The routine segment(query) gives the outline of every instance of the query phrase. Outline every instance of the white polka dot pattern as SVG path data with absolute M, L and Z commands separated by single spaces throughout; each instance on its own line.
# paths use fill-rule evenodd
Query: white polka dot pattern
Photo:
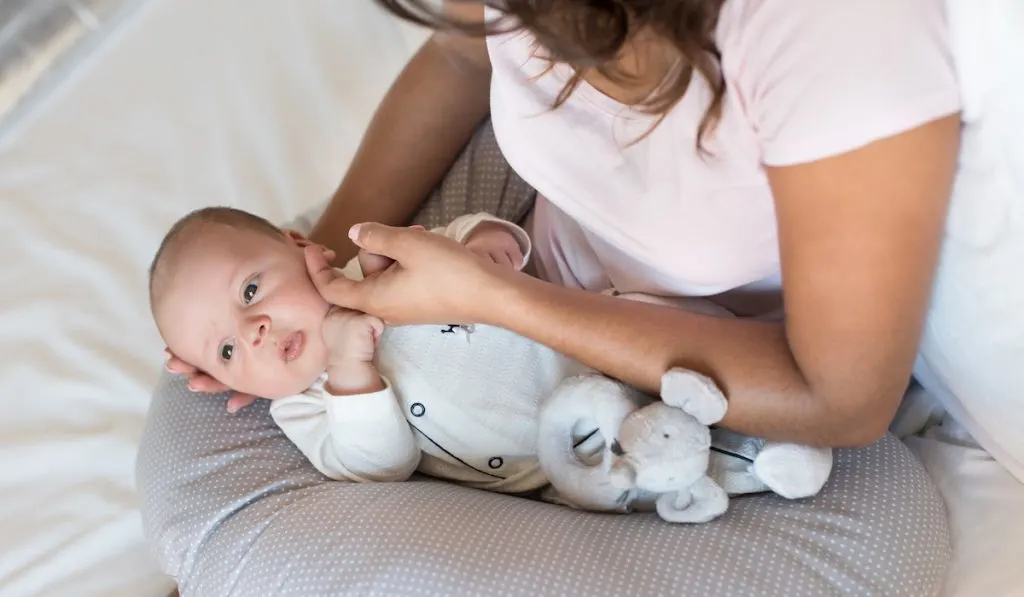
M 820 597 L 831 596 L 921 596 L 937 594 L 950 555 L 945 509 L 924 470 L 901 443 L 890 437 L 865 450 L 837 450 L 833 478 L 820 496 L 794 503 L 769 495 L 736 498 L 726 515 L 711 525 L 671 526 L 650 515 L 600 515 L 423 480 L 397 484 L 363 485 L 329 481 L 320 476 L 277 429 L 262 402 L 234 416 L 224 413 L 224 399 L 189 393 L 182 379 L 166 376 L 156 390 L 139 453 L 137 475 L 146 532 L 165 570 L 179 581 L 182 597 L 368 595 L 394 596 L 662 595 Z M 533 192 L 501 162 L 488 127 L 484 127 L 418 219 L 423 225 L 438 226 L 465 212 L 484 210 L 518 221 L 526 213 Z

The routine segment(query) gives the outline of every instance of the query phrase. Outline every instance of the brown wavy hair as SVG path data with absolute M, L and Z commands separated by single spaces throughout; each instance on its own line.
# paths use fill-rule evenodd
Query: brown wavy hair
M 632 77 L 616 66 L 616 58 L 621 56 L 625 45 L 639 32 L 648 31 L 671 43 L 681 60 L 681 67 L 674 69 L 656 90 L 634 108 L 661 118 L 683 98 L 695 74 L 705 79 L 713 94 L 697 131 L 697 147 L 701 152 L 703 139 L 716 125 L 722 113 L 726 84 L 720 70 L 720 53 L 713 37 L 724 0 L 455 0 L 456 3 L 486 5 L 503 13 L 498 20 L 485 23 L 469 23 L 446 17 L 437 6 L 437 0 L 375 0 L 386 9 L 402 19 L 435 29 L 454 30 L 477 36 L 525 30 L 533 35 L 552 63 L 563 63 L 572 66 L 574 73 L 556 98 L 553 108 L 561 106 L 581 83 L 587 70 L 594 70 L 614 82 L 628 82 Z

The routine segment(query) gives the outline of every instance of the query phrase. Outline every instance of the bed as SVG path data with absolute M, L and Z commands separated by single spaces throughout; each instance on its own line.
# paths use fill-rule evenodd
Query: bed
M 53 595 L 163 597 L 174 589 L 172 559 L 145 542 L 135 486 L 135 458 L 154 387 L 176 383 L 161 375 L 161 346 L 146 309 L 144 270 L 166 226 L 189 209 L 216 202 L 245 207 L 281 223 L 311 212 L 334 189 L 379 98 L 424 35 L 385 16 L 368 0 L 216 0 L 5 0 L 0 7 L 0 243 L 5 259 L 0 296 L 3 335 L 0 384 L 5 416 L 0 417 L 0 503 L 3 507 L 0 541 L 0 593 L 14 597 Z M 538 534 L 539 547 L 519 561 L 489 571 L 477 589 L 521 566 L 545 564 L 547 577 L 513 579 L 521 588 L 547 582 L 553 591 L 573 592 L 565 579 L 608 574 L 585 566 L 563 576 L 547 555 L 572 544 L 572 532 L 605 539 L 621 522 L 569 521 L 539 510 L 534 517 L 516 513 L 517 524 Z M 423 566 L 366 569 L 368 587 L 388 587 L 398 569 L 414 576 L 431 570 Z M 411 507 L 402 495 L 377 488 L 364 490 L 354 509 L 385 501 L 398 509 Z M 986 595 L 1012 595 L 1024 582 L 1019 574 L 1001 577 Z M 470 499 L 452 488 L 428 487 L 441 505 Z M 642 534 L 659 532 L 647 521 L 628 546 L 640 550 Z M 508 514 L 508 505 L 474 497 L 484 507 Z M 544 535 L 553 527 L 564 531 L 562 537 Z M 494 537 L 481 535 L 482 552 Z M 627 578 L 632 571 L 619 567 L 612 570 Z M 456 561 L 450 573 L 466 575 Z M 897 471 L 915 479 L 920 470 Z M 966 592 L 947 597 L 975 597 Z

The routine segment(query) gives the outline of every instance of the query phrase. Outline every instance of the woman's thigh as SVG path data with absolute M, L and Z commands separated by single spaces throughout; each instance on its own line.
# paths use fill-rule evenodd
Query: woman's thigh
M 486 120 L 476 132 L 442 181 L 433 191 L 416 215 L 415 222 L 429 229 L 446 225 L 457 217 L 469 213 L 487 212 L 497 217 L 516 223 L 524 222 L 536 199 L 536 192 L 514 172 L 504 159 L 496 141 L 492 125 Z

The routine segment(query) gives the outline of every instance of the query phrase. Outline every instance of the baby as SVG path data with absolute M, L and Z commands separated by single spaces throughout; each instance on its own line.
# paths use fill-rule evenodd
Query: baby
M 150 300 L 155 322 L 170 352 L 233 389 L 271 400 L 270 413 L 282 430 L 319 471 L 331 478 L 361 482 L 405 480 L 415 471 L 482 489 L 512 493 L 530 492 L 548 484 L 536 459 L 537 406 L 564 378 L 582 372 L 584 367 L 552 350 L 500 328 L 488 326 L 427 325 L 386 328 L 372 316 L 333 307 L 320 296 L 308 275 L 303 252 L 312 243 L 296 231 L 284 231 L 260 217 L 233 208 L 213 207 L 192 212 L 170 228 L 150 269 Z M 521 228 L 483 213 L 461 217 L 437 232 L 453 238 L 483 258 L 520 269 L 529 258 L 531 240 Z M 356 280 L 380 265 L 363 255 L 341 270 Z
M 262 218 L 233 208 L 215 207 L 194 211 L 174 225 L 163 240 L 150 268 L 150 302 L 158 330 L 172 354 L 237 391 L 269 399 L 272 418 L 312 464 L 327 477 L 362 482 L 402 481 L 417 471 L 480 489 L 510 493 L 528 493 L 545 487 L 542 498 L 573 506 L 550 487 L 537 458 L 539 405 L 565 379 L 591 370 L 555 351 L 506 330 L 492 326 L 432 325 L 385 327 L 376 317 L 331 306 L 318 293 L 308 274 L 304 252 L 313 244 L 298 232 L 282 230 Z M 436 232 L 461 243 L 482 258 L 520 269 L 530 257 L 531 241 L 522 228 L 484 213 L 460 217 Z M 780 454 L 790 459 L 782 467 L 792 487 L 808 487 L 810 496 L 824 483 L 831 466 L 831 451 L 786 444 Z M 604 445 L 595 425 L 572 429 L 578 456 L 595 456 Z M 389 265 L 363 253 L 344 267 L 342 274 L 357 280 Z M 681 302 L 678 306 L 714 313 L 710 303 Z M 816 470 L 791 466 L 795 459 L 821 464 Z M 739 455 L 733 464 L 747 470 L 749 461 Z

